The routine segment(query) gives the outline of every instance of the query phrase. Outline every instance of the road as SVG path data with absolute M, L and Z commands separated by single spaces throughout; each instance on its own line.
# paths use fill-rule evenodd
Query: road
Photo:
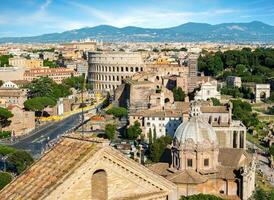
M 38 158 L 48 146 L 48 144 L 59 138 L 62 135 L 68 131 L 72 130 L 72 129 L 81 124 L 81 113 L 77 113 L 77 114 L 72 115 L 60 121 L 55 122 L 48 125 L 36 131 L 29 136 L 9 145 L 10 146 L 20 149 L 23 149 L 27 151 L 32 154 L 35 158 Z M 91 112 L 95 114 L 97 110 L 101 109 L 102 104 L 100 104 L 96 106 L 96 107 L 89 110 L 83 112 Z
M 73 115 L 66 118 L 64 120 L 53 123 L 39 130 L 38 130 L 28 137 L 25 138 L 11 145 L 9 145 L 19 149 L 23 149 L 29 152 L 35 157 L 39 157 L 39 156 L 43 151 L 45 149 L 48 142 L 53 140 L 57 138 L 61 135 L 65 133 L 67 131 L 73 128 L 79 124 L 81 118 L 81 114 L 79 113 L 74 115 Z

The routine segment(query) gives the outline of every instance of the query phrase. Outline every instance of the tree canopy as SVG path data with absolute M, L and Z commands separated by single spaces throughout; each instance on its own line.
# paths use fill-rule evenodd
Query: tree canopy
M 9 162 L 9 167 L 8 169 L 17 173 L 18 174 L 22 173 L 26 168 L 32 164 L 34 160 L 33 159 L 31 155 L 25 151 L 20 150 L 16 150 L 16 151 L 10 154 L 9 155 L 7 159 L 8 164 Z
M 55 61 L 51 61 L 47 59 L 45 60 L 43 60 L 43 66 L 51 68 L 56 68 L 60 67 L 58 63 Z
M 71 93 L 70 89 L 67 85 L 59 84 L 58 84 L 51 79 L 47 77 L 41 77 L 38 79 L 34 79 L 28 86 L 29 91 L 29 95 L 31 98 L 38 97 L 48 97 L 56 101 L 57 101 L 58 98 L 63 97 L 69 96 Z
M 107 124 L 105 127 L 105 129 L 106 137 L 110 140 L 114 139 L 116 130 L 116 125 L 112 124 Z
M 12 175 L 10 173 L 4 172 L 0 172 L 0 190 L 4 188 L 6 185 L 12 181 Z
M 168 135 L 167 136 L 163 136 L 154 140 L 152 144 L 150 145 L 149 150 L 149 157 L 151 161 L 155 162 L 159 162 L 167 146 L 167 145 L 172 143 L 172 137 Z
M 197 195 L 192 195 L 185 197 L 181 197 L 181 199 L 179 200 L 222 200 L 222 198 L 212 195 L 208 194 L 195 194 Z
M 174 89 L 173 87 L 172 93 L 173 91 L 173 96 L 175 101 L 184 101 L 186 96 L 186 95 L 182 89 L 181 87 L 175 87 Z
M 28 110 L 35 111 L 41 111 L 45 109 L 45 108 L 49 106 L 51 107 L 56 105 L 56 103 L 52 98 L 46 97 L 34 97 L 34 98 L 26 100 L 24 103 L 24 107 Z
M 0 131 L 2 131 L 2 128 L 7 126 L 11 123 L 10 122 L 9 118 L 13 117 L 13 115 L 8 109 L 0 107 Z
M 254 113 L 252 113 L 252 109 L 250 104 L 247 102 L 246 102 L 239 100 L 234 100 L 232 101 L 233 105 L 233 118 L 237 120 L 241 120 L 247 127 L 254 126 L 258 125 L 259 121 L 256 114 Z
M 224 79 L 228 76 L 234 75 L 242 77 L 242 82 L 250 82 L 263 83 L 270 79 L 273 79 L 274 75 L 274 70 L 273 72 L 274 64 L 274 49 L 266 48 L 259 48 L 254 51 L 248 48 L 244 48 L 241 50 L 230 50 L 223 52 L 219 52 L 221 51 L 215 53 L 211 52 L 205 52 L 205 50 L 198 60 L 198 65 L 199 71 L 204 72 L 205 75 L 213 76 Z
M 9 66 L 9 58 L 12 58 L 14 56 L 10 55 L 1 55 L 0 58 L 0 67 Z
M 212 97 L 211 100 L 213 104 L 213 106 L 221 106 L 221 103 L 219 99 L 215 98 Z
M 107 114 L 113 115 L 118 118 L 120 118 L 126 116 L 127 116 L 128 112 L 127 114 L 127 109 L 123 107 L 113 107 L 106 111 Z
M 136 139 L 141 135 L 142 131 L 141 127 L 140 129 L 140 124 L 137 120 L 136 122 L 135 120 L 134 125 L 129 126 L 129 127 L 126 132 L 126 137 L 131 140 L 135 140 Z
M 85 84 L 83 83 L 85 83 L 85 79 L 84 76 L 72 76 L 72 77 L 64 79 L 63 81 L 63 85 L 64 85 L 70 88 L 80 89 L 80 90 L 84 89 Z

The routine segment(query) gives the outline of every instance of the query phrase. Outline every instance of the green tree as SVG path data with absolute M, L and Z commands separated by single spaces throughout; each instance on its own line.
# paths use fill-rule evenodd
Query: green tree
M 74 76 L 64 79 L 63 82 L 64 85 L 70 88 L 74 88 L 78 90 L 81 90 L 85 89 L 85 78 L 82 74 L 82 76 Z
M 45 60 L 43 60 L 43 66 L 51 68 L 56 68 L 60 67 L 56 61 L 51 61 L 47 59 Z
M 38 97 L 48 97 L 54 99 L 56 102 L 59 97 L 65 97 L 71 94 L 70 88 L 67 85 L 63 84 L 58 84 L 51 79 L 47 77 L 41 77 L 38 79 L 36 79 L 31 82 L 28 86 L 29 91 L 29 95 L 31 98 Z
M 136 122 L 135 120 L 134 125 L 129 126 L 126 132 L 126 137 L 131 140 L 135 140 L 141 135 L 142 131 L 141 127 L 140 129 L 140 124 L 137 120 Z
M 175 101 L 184 101 L 186 96 L 184 92 L 181 87 L 175 87 L 174 89 L 173 87 L 172 93 L 173 91 L 173 96 Z
M 211 100 L 213 104 L 213 106 L 221 106 L 221 101 L 220 103 L 219 99 L 215 98 L 211 98 Z
M 120 118 L 126 116 L 127 116 L 128 112 L 127 114 L 127 109 L 123 107 L 113 107 L 106 111 L 107 114 L 113 115 L 118 118 Z
M 10 173 L 4 172 L 0 172 L 0 190 L 4 188 L 6 185 L 12 181 L 12 175 Z
M 152 162 L 159 162 L 161 157 L 163 154 L 167 146 L 167 145 L 172 143 L 172 138 L 169 136 L 163 136 L 161 137 L 156 139 L 149 147 L 149 157 Z
M 253 126 L 255 126 L 259 124 L 259 121 L 256 114 L 254 113 L 252 113 L 252 109 L 250 104 L 248 102 L 244 102 L 240 100 L 234 100 L 232 101 L 233 105 L 233 119 L 240 120 L 248 127 Z
M 1 55 L 0 58 L 0 67 L 9 66 L 9 58 L 12 58 L 14 56 L 10 55 Z
M 208 194 L 195 194 L 197 195 L 192 195 L 185 197 L 181 197 L 181 199 L 179 200 L 222 200 L 222 198 L 212 195 Z
M 0 154 L 3 156 L 16 152 L 16 149 L 8 146 L 0 145 Z
M 149 143 L 150 145 L 153 141 L 152 135 L 152 131 L 150 127 L 149 129 L 149 135 L 148 133 L 149 139 Z
M 112 124 L 107 124 L 105 127 L 106 137 L 110 140 L 114 139 L 116 130 L 116 125 Z
M 10 111 L 5 108 L 0 107 L 0 130 L 2 133 L 2 128 L 7 126 L 11 123 L 10 122 L 9 118 L 13 117 L 13 115 Z
M 48 97 L 34 97 L 36 98 L 29 99 L 24 102 L 24 106 L 27 110 L 36 111 L 42 111 L 47 107 L 49 106 L 52 107 L 56 105 L 56 101 L 55 101 L 52 99 Z M 42 113 L 43 115 L 43 112 Z
M 256 190 L 254 195 L 254 199 L 257 200 L 267 200 L 266 197 L 266 193 L 260 188 Z
M 14 166 L 15 168 L 15 172 L 18 174 L 22 173 L 28 166 L 32 164 L 34 160 L 33 159 L 30 154 L 25 151 L 19 150 L 18 150 L 13 153 L 9 154 L 7 161 L 11 167 L 12 170 Z
M 153 142 L 155 142 L 157 138 L 156 129 L 154 126 L 153 131 Z

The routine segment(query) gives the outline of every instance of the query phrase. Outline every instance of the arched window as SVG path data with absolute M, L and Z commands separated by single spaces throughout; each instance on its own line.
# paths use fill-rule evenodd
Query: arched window
M 128 72 L 128 67 L 126 67 L 126 72 Z
M 134 70 L 134 68 L 132 66 L 130 69 L 130 72 L 133 72 Z
M 108 194 L 107 188 L 108 190 L 107 181 L 107 175 L 105 171 L 103 170 L 98 170 L 94 172 L 91 179 L 91 184 L 92 198 L 90 199 L 95 200 L 107 200 L 108 198 L 107 192 Z
M 139 70 L 139 68 L 137 67 L 135 67 L 135 71 L 138 72 Z

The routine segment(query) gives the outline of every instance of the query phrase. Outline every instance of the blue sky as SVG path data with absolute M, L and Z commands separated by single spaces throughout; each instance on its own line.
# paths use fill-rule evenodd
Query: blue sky
M 29 36 L 55 32 L 58 32 L 90 26 L 88 27 L 104 24 L 112 25 L 117 27 L 132 26 L 149 27 L 158 28 L 175 26 L 188 22 L 202 22 L 214 24 L 229 22 L 248 22 L 256 20 L 274 25 L 274 0 L 1 0 L 0 13 L 0 37 L 13 36 Z

